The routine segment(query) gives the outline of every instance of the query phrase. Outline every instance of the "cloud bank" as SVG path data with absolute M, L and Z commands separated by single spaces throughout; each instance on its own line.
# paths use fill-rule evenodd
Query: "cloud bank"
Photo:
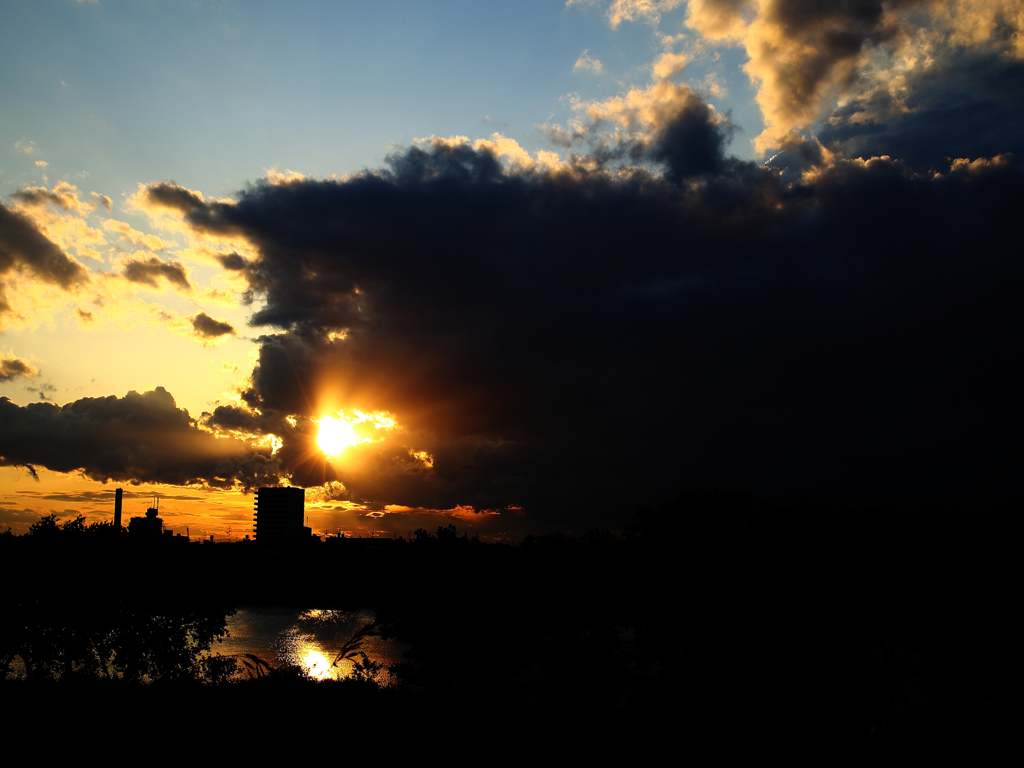
M 204 201 L 163 183 L 149 189 L 156 198 L 186 201 L 176 209 L 196 234 L 243 236 L 259 258 L 223 260 L 250 285 L 254 326 L 269 328 L 241 405 L 219 410 L 210 426 L 244 420 L 249 431 L 283 437 L 282 468 L 300 485 L 338 480 L 353 500 L 417 507 L 499 509 L 514 503 L 540 515 L 624 505 L 694 482 L 738 484 L 767 492 L 799 491 L 857 500 L 941 496 L 968 485 L 1014 447 L 1007 416 L 1021 380 L 1011 361 L 1022 265 L 1012 254 L 1014 212 L 1024 200 L 1022 166 L 1011 156 L 950 163 L 941 175 L 888 158 L 840 160 L 818 144 L 796 142 L 787 149 L 789 167 L 760 166 L 725 155 L 726 122 L 689 90 L 679 86 L 649 112 L 628 97 L 593 118 L 641 125 L 645 137 L 616 161 L 566 163 L 555 169 L 505 167 L 488 147 L 441 140 L 391 153 L 384 169 L 349 179 L 254 185 L 231 203 Z M 391 413 L 401 430 L 326 465 L 310 461 L 317 417 L 345 408 Z M 627 164 L 633 156 L 659 162 L 663 174 Z M 296 435 L 280 426 L 289 415 L 307 426 Z
M 187 411 L 177 408 L 172 396 L 161 387 L 146 393 L 129 392 L 125 397 L 84 398 L 61 407 L 50 403 L 35 403 L 22 407 L 0 397 L 0 466 L 44 467 L 57 472 L 77 472 L 100 482 L 154 483 L 249 488 L 275 480 L 279 470 L 269 450 L 261 451 L 240 440 L 216 436 L 199 428 Z
M 239 243 L 209 260 L 244 285 L 259 352 L 238 400 L 192 421 L 164 391 L 57 406 L 0 404 L 4 462 L 134 481 L 248 485 L 279 480 L 329 487 L 331 496 L 381 508 L 502 510 L 516 507 L 539 520 L 597 522 L 696 483 L 729 485 L 771 495 L 798 493 L 849 501 L 955 501 L 1019 452 L 1017 336 L 1024 266 L 1017 256 L 1017 217 L 1024 201 L 1020 4 L 904 2 L 795 3 L 778 0 L 695 0 L 686 6 L 685 24 L 707 42 L 744 46 L 766 124 L 757 146 L 774 154 L 764 165 L 727 154 L 736 127 L 697 90 L 678 81 L 684 54 L 658 57 L 652 82 L 600 101 L 578 103 L 573 123 L 543 129 L 564 155 L 529 153 L 499 133 L 483 140 L 433 138 L 390 152 L 382 168 L 338 180 L 274 175 L 225 202 L 167 181 L 141 187 L 136 204 L 211 247 Z M 69 288 L 81 277 L 73 262 L 14 210 L 1 210 L 0 276 L 31 270 Z M 184 266 L 148 253 L 124 261 L 123 277 L 144 285 L 193 288 Z M 317 418 L 338 413 L 349 420 L 359 441 L 328 462 L 316 446 Z M 608 6 L 609 21 L 660 24 L 683 4 L 629 1 Z M 133 420 L 121 412 L 153 418 L 169 439 L 139 457 L 146 432 L 110 428 Z M 189 318 L 194 333 L 210 340 L 235 330 L 201 312 Z M 64 433 L 76 436 L 66 448 L 47 445 Z

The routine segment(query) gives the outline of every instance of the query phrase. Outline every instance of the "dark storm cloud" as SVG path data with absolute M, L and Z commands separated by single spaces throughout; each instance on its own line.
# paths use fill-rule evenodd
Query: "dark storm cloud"
M 206 205 L 202 196 L 172 182 L 161 182 L 147 186 L 144 191 L 144 198 L 146 203 L 152 206 L 165 208 L 183 213 L 187 213 L 196 210 L 200 210 Z
M 206 221 L 211 205 L 224 205 L 224 203 L 208 202 L 198 193 L 176 184 L 172 181 L 155 183 L 142 189 L 139 202 L 144 209 L 172 211 L 187 216 L 194 228 L 198 230 L 223 234 L 236 234 L 239 232 L 225 230 L 221 221 L 219 226 Z
M 0 203 L 0 316 L 9 309 L 5 296 L 6 278 L 13 273 L 25 270 L 39 280 L 70 290 L 88 280 L 87 270 L 69 257 L 55 244 L 42 234 L 28 218 Z
M 233 252 L 228 254 L 216 254 L 215 257 L 219 261 L 223 268 L 232 271 L 239 271 L 244 269 L 248 263 L 245 258 L 237 253 Z
M 685 178 L 721 174 L 734 162 L 724 154 L 736 128 L 726 116 L 719 115 L 703 96 L 687 85 L 662 78 L 643 89 L 636 88 L 606 101 L 578 104 L 576 108 L 580 115 L 570 131 L 559 125 L 541 125 L 541 131 L 552 144 L 570 152 L 570 162 L 579 169 L 596 170 L 644 164 L 658 167 L 669 180 L 678 183 Z
M 1016 213 L 1024 202 L 1024 173 L 1012 159 L 964 164 L 937 176 L 896 160 L 828 162 L 818 145 L 790 147 L 814 173 L 798 179 L 723 155 L 725 123 L 687 98 L 687 108 L 670 111 L 649 142 L 669 174 L 588 172 L 583 162 L 560 172 L 505 171 L 490 152 L 444 141 L 392 153 L 384 170 L 346 180 L 257 185 L 241 193 L 237 204 L 188 202 L 184 219 L 204 233 L 242 233 L 260 253 L 241 270 L 260 299 L 252 324 L 280 329 L 260 339 L 260 356 L 242 406 L 216 411 L 211 425 L 275 433 L 286 443 L 277 457 L 300 485 L 338 477 L 353 500 L 433 508 L 500 508 L 511 503 L 560 519 L 664 498 L 691 482 L 728 484 L 768 493 L 802 493 L 854 500 L 951 499 L 1018 450 L 1016 350 L 1022 266 L 1014 251 Z M 389 411 L 406 430 L 401 438 L 348 450 L 361 461 L 329 467 L 295 463 L 315 440 L 312 419 L 340 406 Z M 283 427 L 288 413 L 299 416 L 297 431 Z
M 146 285 L 153 288 L 158 288 L 161 278 L 179 289 L 188 292 L 192 288 L 184 265 L 179 262 L 166 262 L 155 256 L 144 258 L 134 258 L 125 263 L 122 273 L 125 278 L 131 282 Z
M 61 472 L 80 472 L 93 480 L 138 483 L 198 484 L 219 487 L 250 487 L 276 480 L 276 461 L 268 454 L 256 451 L 240 440 L 218 437 L 197 428 L 187 411 L 177 408 L 172 396 L 160 387 L 145 393 L 130 392 L 124 397 L 84 398 L 63 406 L 39 402 L 22 407 L 0 397 L 0 466 L 24 466 L 34 473 L 34 466 Z
M 233 326 L 226 322 L 216 320 L 210 317 L 205 313 L 201 312 L 192 318 L 193 329 L 198 336 L 209 339 L 218 338 L 227 335 L 234 334 L 235 330 Z
M 919 168 L 944 169 L 951 159 L 987 157 L 1010 152 L 1024 158 L 1024 132 L 1016 127 L 1024 124 L 1024 63 L 990 52 L 957 51 L 940 57 L 927 69 L 907 75 L 906 96 L 898 101 L 886 90 L 849 102 L 835 112 L 817 137 L 822 143 L 847 157 L 891 155 Z
M 708 104 L 693 94 L 657 132 L 649 156 L 657 162 L 664 164 L 667 177 L 677 182 L 691 176 L 708 175 L 722 173 L 727 162 L 725 150 L 736 128 L 726 120 L 717 120 L 713 110 Z
M 725 150 L 737 128 L 727 118 L 716 113 L 701 95 L 686 85 L 661 80 L 644 90 L 632 90 L 626 96 L 591 105 L 586 109 L 587 123 L 570 133 L 558 126 L 547 127 L 546 132 L 555 144 L 570 149 L 582 144 L 588 148 L 583 160 L 600 168 L 611 166 L 649 162 L 662 167 L 666 178 L 676 183 L 690 177 L 722 175 L 735 166 L 735 161 L 726 156 Z M 611 140 L 604 131 L 610 122 L 625 130 Z

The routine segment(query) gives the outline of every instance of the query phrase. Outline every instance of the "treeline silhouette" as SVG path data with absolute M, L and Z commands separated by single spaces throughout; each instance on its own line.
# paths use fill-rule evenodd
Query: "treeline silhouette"
M 997 764 L 1020 761 L 1024 721 L 1022 635 L 1016 615 L 1022 527 L 1020 509 L 851 509 L 807 501 L 778 505 L 730 491 L 693 488 L 658 508 L 638 508 L 623 530 L 529 536 L 517 546 L 482 543 L 450 525 L 402 539 L 337 539 L 296 549 L 262 549 L 256 544 L 210 547 L 134 547 L 110 527 L 45 518 L 24 537 L 0 536 L 7 596 L 0 660 L 8 671 L 19 657 L 26 673 L 3 686 L 34 703 L 40 689 L 78 690 L 104 680 L 112 698 L 143 697 L 173 722 L 172 700 L 181 695 L 215 709 L 223 728 L 240 732 L 272 706 L 282 732 L 336 728 L 339 712 L 361 712 L 366 741 L 348 748 L 368 757 L 379 755 L 373 744 L 399 722 L 401 737 L 388 741 L 392 755 L 414 758 L 425 744 L 444 744 L 451 754 L 471 757 L 499 742 L 510 746 L 485 762 L 552 762 L 586 756 L 637 764 L 654 759 L 665 745 L 712 764 L 783 749 L 791 761 L 915 764 L 952 760 Z M 406 644 L 405 660 L 392 670 L 399 684 L 380 690 L 371 674 L 351 683 L 321 684 L 269 665 L 246 681 L 226 683 L 228 663 L 210 657 L 231 606 L 260 603 L 374 609 L 378 630 Z M 220 756 L 217 739 L 203 738 L 203 749 Z

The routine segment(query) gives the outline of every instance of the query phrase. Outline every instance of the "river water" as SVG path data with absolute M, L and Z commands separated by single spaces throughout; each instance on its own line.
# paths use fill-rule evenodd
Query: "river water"
M 354 670 L 352 662 L 343 660 L 332 665 L 345 642 L 362 627 L 375 621 L 372 611 L 349 611 L 310 609 L 299 609 L 292 607 L 249 607 L 240 609 L 226 622 L 230 636 L 210 650 L 215 653 L 240 657 L 244 654 L 255 655 L 275 668 L 294 666 L 310 677 L 319 679 L 351 677 Z M 399 643 L 372 636 L 365 639 L 362 649 L 370 660 L 386 666 L 400 661 L 402 650 Z M 391 679 L 385 674 L 380 682 L 387 684 Z M 240 666 L 240 675 L 246 675 Z

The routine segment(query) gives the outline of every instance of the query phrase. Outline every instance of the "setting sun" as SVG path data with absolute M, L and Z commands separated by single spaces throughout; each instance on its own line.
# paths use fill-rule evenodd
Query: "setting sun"
M 325 417 L 320 420 L 320 427 L 318 435 L 318 445 L 328 456 L 336 456 L 342 453 L 344 449 L 360 441 L 355 434 L 351 423 L 331 417 Z

